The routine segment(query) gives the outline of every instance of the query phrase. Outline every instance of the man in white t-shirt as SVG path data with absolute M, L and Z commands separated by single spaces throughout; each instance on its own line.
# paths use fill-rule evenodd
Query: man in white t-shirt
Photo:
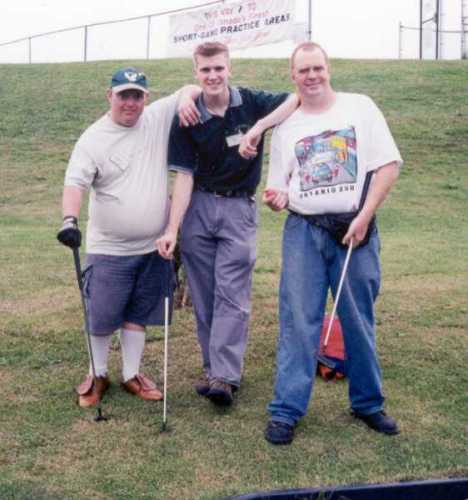
M 190 85 L 145 107 L 149 95 L 146 74 L 134 68 L 124 68 L 114 73 L 107 96 L 110 106 L 109 111 L 86 130 L 75 145 L 66 173 L 63 197 L 63 224 L 57 236 L 60 242 L 72 248 L 79 248 L 81 241 L 78 219 L 84 194 L 90 190 L 86 246 L 87 258 L 83 276 L 83 290 L 87 304 L 91 348 L 94 360 L 96 380 L 92 377 L 92 367 L 82 384 L 77 387 L 79 406 L 86 407 L 96 405 L 109 386 L 107 361 L 111 338 L 115 330 L 120 329 L 123 377 L 122 384 L 127 391 L 145 400 L 162 400 L 162 395 L 152 380 L 139 371 L 145 343 L 145 326 L 162 323 L 161 302 L 166 293 L 172 293 L 172 268 L 156 251 L 155 242 L 166 226 L 169 207 L 168 194 L 167 149 L 169 130 L 177 108 L 183 122 L 193 124 L 198 121 L 198 112 L 193 102 L 201 92 L 198 86 Z
M 289 209 L 283 236 L 283 254 L 279 304 L 280 324 L 274 397 L 267 408 L 271 416 L 264 437 L 273 444 L 289 444 L 293 439 L 295 426 L 306 413 L 313 388 L 328 289 L 335 295 L 349 244 L 353 249 L 338 306 L 338 313 L 343 329 L 347 356 L 346 365 L 352 414 L 378 433 L 395 434 L 399 432 L 396 422 L 383 411 L 384 398 L 381 385 L 381 374 L 375 344 L 374 302 L 380 287 L 379 239 L 374 214 L 386 197 L 397 178 L 402 160 L 382 114 L 370 98 L 363 95 L 335 92 L 330 83 L 330 67 L 327 55 L 319 45 L 308 41 L 296 47 L 291 59 L 291 74 L 301 101 L 300 107 L 272 133 L 269 173 L 263 200 L 273 210 Z

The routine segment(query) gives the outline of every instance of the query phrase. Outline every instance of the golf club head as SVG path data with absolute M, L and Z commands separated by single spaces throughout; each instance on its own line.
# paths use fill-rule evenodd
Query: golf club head
M 97 414 L 94 418 L 95 423 L 96 422 L 106 421 L 109 419 L 101 414 L 103 413 L 99 407 Z
M 167 425 L 167 422 L 163 422 L 160 429 L 160 434 L 165 433 L 169 433 L 171 432 L 171 428 Z
M 332 370 L 336 369 L 337 365 L 337 363 L 323 355 L 319 354 L 318 356 L 317 354 L 317 361 L 321 363 L 328 368 Z

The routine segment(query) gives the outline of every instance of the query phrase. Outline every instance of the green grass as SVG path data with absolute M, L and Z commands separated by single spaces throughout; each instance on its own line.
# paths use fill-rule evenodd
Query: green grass
M 0 499 L 150 499 L 217 499 L 250 491 L 461 476 L 468 476 L 468 301 L 468 179 L 467 62 L 363 61 L 333 60 L 334 85 L 337 89 L 365 93 L 374 98 L 386 115 L 406 163 L 397 185 L 380 213 L 383 283 L 377 307 L 378 337 L 388 412 L 400 421 L 402 434 L 391 438 L 375 434 L 349 418 L 346 383 L 326 384 L 318 380 L 308 416 L 301 421 L 293 446 L 278 448 L 268 445 L 262 436 L 267 417 L 265 407 L 271 397 L 277 334 L 277 296 L 282 216 L 261 208 L 251 330 L 242 389 L 234 408 L 221 412 L 194 394 L 190 384 L 199 374 L 200 357 L 190 310 L 177 311 L 171 329 L 169 376 L 169 434 L 159 434 L 163 406 L 141 403 L 119 389 L 119 350 L 111 351 L 110 363 L 113 385 L 103 404 L 110 421 L 98 425 L 91 421 L 95 411 L 79 409 L 73 402 L 72 387 L 81 380 L 87 363 L 79 296 L 75 283 L 71 253 L 56 243 L 63 178 L 71 148 L 81 132 L 107 109 L 104 91 L 117 62 L 78 64 L 1 66 L 0 173 Z M 234 83 L 277 91 L 291 88 L 286 60 L 234 61 Z M 142 62 L 157 97 L 168 94 L 190 80 L 191 68 L 188 61 Z M 163 348 L 159 329 L 151 329 L 144 362 L 145 371 L 161 379 Z

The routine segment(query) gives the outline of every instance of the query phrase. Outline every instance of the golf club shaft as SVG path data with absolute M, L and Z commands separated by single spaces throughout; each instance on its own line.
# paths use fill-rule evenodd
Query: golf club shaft
M 169 330 L 168 326 L 169 320 L 169 297 L 166 295 L 164 304 L 165 308 L 164 329 L 164 371 L 163 408 L 163 426 L 167 425 L 166 424 L 167 418 L 167 377 L 168 355 L 168 338 Z
M 328 326 L 326 334 L 323 345 L 325 349 L 328 344 L 329 338 L 334 320 L 336 315 L 337 308 L 344 280 L 347 270 L 353 246 L 351 241 L 349 244 L 345 260 L 341 274 L 339 283 L 333 306 L 332 312 Z
M 94 359 L 90 336 L 88 314 L 86 300 L 84 295 L 84 291 L 80 259 L 79 250 L 78 248 L 73 248 L 73 252 L 75 267 L 76 275 L 80 291 L 80 293 L 84 318 L 85 334 L 86 339 L 89 358 L 92 372 L 93 380 L 94 384 L 96 384 L 97 380 Z M 101 401 L 99 398 L 96 405 L 98 417 L 100 420 L 102 416 Z
M 164 389 L 163 412 L 163 429 L 167 428 L 166 427 L 167 417 L 167 366 L 168 350 L 169 328 L 169 302 L 171 283 L 171 263 L 169 260 L 166 264 L 166 291 L 164 299 Z

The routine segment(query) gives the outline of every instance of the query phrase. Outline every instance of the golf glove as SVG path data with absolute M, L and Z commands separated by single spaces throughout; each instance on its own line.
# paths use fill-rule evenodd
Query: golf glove
M 81 244 L 81 233 L 78 227 L 78 221 L 76 217 L 72 216 L 65 216 L 63 219 L 63 224 L 57 235 L 57 239 L 58 239 L 60 243 L 73 249 L 75 248 L 79 248 Z

